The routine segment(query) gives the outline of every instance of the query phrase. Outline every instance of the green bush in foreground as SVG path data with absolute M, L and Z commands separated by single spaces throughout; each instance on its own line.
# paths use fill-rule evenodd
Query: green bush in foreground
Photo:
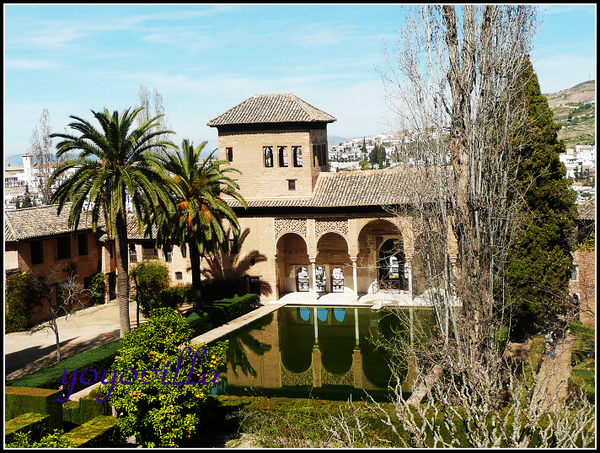
M 62 430 L 55 430 L 53 434 L 49 434 L 45 436 L 38 441 L 32 441 L 30 438 L 31 432 L 23 432 L 15 433 L 14 440 L 4 446 L 7 448 L 71 448 L 76 447 L 74 443 L 68 440 L 65 434 Z
M 108 384 L 99 387 L 98 399 L 107 398 L 117 411 L 119 427 L 125 436 L 136 435 L 143 447 L 175 447 L 180 445 L 194 433 L 202 415 L 204 404 L 213 387 L 220 382 L 216 369 L 224 360 L 227 343 L 222 342 L 205 350 L 203 346 L 194 345 L 190 347 L 189 342 L 192 337 L 192 330 L 183 317 L 170 309 L 163 308 L 150 311 L 149 321 L 127 335 L 123 340 L 123 346 L 105 380 Z

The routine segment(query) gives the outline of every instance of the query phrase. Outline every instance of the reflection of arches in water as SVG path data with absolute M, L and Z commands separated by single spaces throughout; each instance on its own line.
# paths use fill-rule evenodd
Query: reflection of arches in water
M 317 316 L 318 320 L 322 322 L 326 322 L 327 321 L 328 313 L 328 309 L 323 307 L 318 307 L 317 310 Z
M 339 267 L 335 267 L 332 271 L 332 292 L 337 293 L 344 293 L 344 277 L 343 270 Z
M 344 321 L 345 315 L 345 311 L 347 311 L 343 308 L 334 308 L 333 311 L 335 320 L 341 323 Z
M 278 328 L 280 355 L 283 366 L 292 373 L 301 373 L 307 370 L 311 366 L 312 360 L 312 352 L 315 342 L 314 327 L 311 321 L 311 314 L 312 308 L 306 307 L 287 307 L 279 311 L 278 322 Z
M 348 372 L 352 368 L 354 353 L 354 348 L 356 344 L 355 336 L 354 311 L 350 309 L 347 314 L 343 308 L 333 308 L 333 319 L 327 323 L 319 323 L 319 345 L 321 352 L 321 362 L 324 369 L 328 372 L 339 376 Z
M 299 311 L 300 313 L 300 318 L 304 321 L 309 321 L 310 317 L 310 313 L 311 311 L 309 307 L 300 307 Z
M 382 387 L 387 387 L 391 374 L 388 362 L 390 355 L 384 348 L 376 346 L 376 342 L 384 337 L 389 340 L 394 329 L 400 326 L 399 320 L 395 316 L 381 312 L 368 313 L 364 312 L 359 313 L 359 336 L 360 334 L 359 346 L 362 358 L 362 371 L 366 379 L 373 384 Z
M 382 244 L 379 253 L 379 286 L 382 288 L 388 288 L 402 290 L 408 289 L 407 281 L 404 274 L 405 260 L 403 241 L 399 239 L 389 239 Z

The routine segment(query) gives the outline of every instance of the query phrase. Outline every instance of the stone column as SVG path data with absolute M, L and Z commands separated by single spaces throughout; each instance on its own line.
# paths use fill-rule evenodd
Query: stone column
M 413 291 L 412 270 L 412 260 L 413 259 L 409 258 L 405 261 L 407 269 L 408 287 L 408 289 L 411 302 L 413 299 Z
M 311 261 L 312 275 L 312 279 L 311 277 L 312 284 L 313 296 L 315 300 L 317 299 L 316 282 L 316 265 L 315 260 L 316 262 L 316 257 L 309 257 L 310 263 Z M 315 318 L 316 316 L 316 311 L 315 313 Z
M 357 263 L 357 257 L 350 257 L 352 264 L 353 270 L 352 268 L 353 276 L 353 286 L 355 299 L 358 300 L 358 290 Z

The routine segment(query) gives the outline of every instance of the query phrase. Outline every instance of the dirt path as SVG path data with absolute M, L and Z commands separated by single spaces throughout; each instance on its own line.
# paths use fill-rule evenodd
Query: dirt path
M 548 411 L 554 411 L 558 403 L 566 398 L 568 393 L 568 380 L 571 375 L 571 353 L 575 336 L 568 332 L 557 344 L 554 350 L 547 345 L 542 361 L 539 372 L 536 378 L 536 385 L 533 398 L 533 404 L 537 404 L 541 410 Z

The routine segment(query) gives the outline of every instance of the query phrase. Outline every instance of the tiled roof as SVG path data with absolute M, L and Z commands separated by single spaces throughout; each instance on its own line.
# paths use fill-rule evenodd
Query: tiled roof
M 213 127 L 228 125 L 266 123 L 292 123 L 335 122 L 336 118 L 319 109 L 307 103 L 291 93 L 278 94 L 254 95 L 208 122 L 207 125 Z
M 578 219 L 583 220 L 595 220 L 595 200 L 588 200 L 577 204 L 578 210 Z
M 8 242 L 50 236 L 72 232 L 68 225 L 69 212 L 71 204 L 69 203 L 64 206 L 64 207 L 59 217 L 57 214 L 58 205 L 54 205 L 21 209 L 13 211 L 5 211 L 5 241 Z M 91 218 L 84 213 L 81 217 L 80 222 L 78 227 L 78 231 L 88 230 L 92 229 Z
M 157 234 L 157 227 L 153 224 L 152 231 L 152 237 L 145 237 L 142 229 L 142 234 L 140 233 L 136 216 L 132 213 L 127 213 L 127 234 L 128 240 L 155 239 Z M 111 239 L 106 231 L 100 236 L 99 241 L 104 242 Z
M 326 172 L 320 173 L 312 197 L 294 198 L 281 197 L 277 198 L 246 198 L 249 207 L 346 207 L 369 206 L 388 206 L 407 203 L 427 195 L 429 191 L 428 185 L 429 179 L 419 177 L 418 172 L 398 169 L 389 169 L 385 170 L 376 170 L 349 172 Z M 231 206 L 237 207 L 242 206 L 234 200 L 227 200 Z
M 69 210 L 72 204 L 66 203 L 59 217 L 57 214 L 58 205 L 43 206 L 10 211 L 5 212 L 5 242 L 9 242 L 53 236 L 72 232 L 68 225 Z M 137 222 L 134 214 L 129 213 L 127 226 L 128 230 L 128 238 L 133 240 L 146 239 L 139 231 Z M 92 230 L 91 218 L 88 214 L 83 213 L 77 231 Z M 110 239 L 104 227 L 104 220 L 101 217 L 98 228 L 102 233 L 99 240 L 104 242 Z M 156 239 L 157 227 L 153 227 L 152 236 Z

